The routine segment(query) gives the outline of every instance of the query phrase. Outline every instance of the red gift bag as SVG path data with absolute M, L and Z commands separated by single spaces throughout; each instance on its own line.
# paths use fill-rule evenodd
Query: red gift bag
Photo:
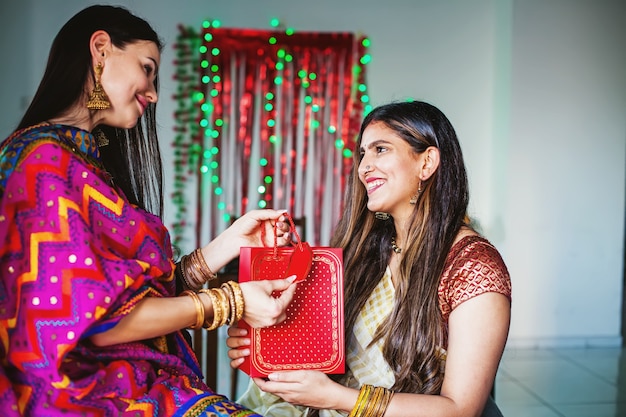
M 243 320 L 239 322 L 238 326 L 249 330 L 251 353 L 239 368 L 252 377 L 265 377 L 271 372 L 302 369 L 317 370 L 326 373 L 343 373 L 345 369 L 343 298 L 343 263 L 341 248 L 319 247 L 309 247 L 308 243 L 300 241 L 295 232 L 297 240 L 292 247 L 243 247 L 240 251 L 239 282 L 244 282 L 252 280 L 281 279 L 296 273 L 298 282 L 294 298 L 287 310 L 287 317 L 285 321 L 277 325 L 260 329 L 253 329 Z

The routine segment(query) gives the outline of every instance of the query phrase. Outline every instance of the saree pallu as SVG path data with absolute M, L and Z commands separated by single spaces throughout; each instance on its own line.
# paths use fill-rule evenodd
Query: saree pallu
M 175 295 L 174 265 L 168 231 L 159 218 L 129 203 L 100 164 L 98 148 L 91 133 L 72 127 L 45 123 L 18 132 L 4 142 L 0 150 L 0 407 L 4 417 L 23 416 L 245 416 L 254 414 L 205 386 L 194 352 L 181 332 L 149 340 L 98 348 L 90 342 L 89 337 L 112 328 L 145 297 L 167 297 Z

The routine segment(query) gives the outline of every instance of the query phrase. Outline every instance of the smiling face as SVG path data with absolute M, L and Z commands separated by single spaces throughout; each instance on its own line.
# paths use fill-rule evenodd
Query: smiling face
M 101 123 L 120 128 L 131 128 L 136 125 L 139 117 L 141 117 L 149 103 L 156 103 L 158 98 L 155 86 L 155 81 L 160 61 L 160 54 L 156 45 L 149 41 L 139 41 L 125 45 L 124 50 L 111 45 L 105 53 L 104 64 L 101 81 L 104 90 L 107 94 L 111 103 L 111 109 L 103 110 Z
M 390 214 L 396 219 L 407 219 L 415 207 L 408 202 L 417 193 L 425 157 L 425 153 L 417 154 L 408 143 L 383 123 L 376 122 L 369 125 L 363 133 L 360 145 L 361 160 L 359 164 L 359 178 L 366 189 L 368 198 L 367 207 L 372 212 L 386 212 Z

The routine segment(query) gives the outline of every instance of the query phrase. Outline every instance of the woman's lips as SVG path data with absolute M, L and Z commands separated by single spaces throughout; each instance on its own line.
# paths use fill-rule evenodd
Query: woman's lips
M 367 186 L 366 184 L 367 193 L 370 194 L 372 193 L 385 183 L 386 182 L 382 179 L 376 178 L 370 178 L 372 179 L 367 179 Z
M 146 108 L 147 108 L 148 104 L 147 100 L 143 97 L 138 95 L 139 96 L 136 96 L 138 102 L 139 102 L 141 109 L 142 115 Z

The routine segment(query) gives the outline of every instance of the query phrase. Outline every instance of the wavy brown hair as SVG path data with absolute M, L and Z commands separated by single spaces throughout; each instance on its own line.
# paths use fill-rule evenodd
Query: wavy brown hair
M 374 341 L 384 337 L 383 354 L 395 375 L 394 391 L 401 392 L 436 394 L 440 392 L 443 379 L 438 350 L 444 342 L 442 318 L 438 300 L 438 289 L 446 258 L 456 236 L 464 222 L 469 199 L 467 178 L 461 150 L 455 131 L 447 117 L 436 107 L 424 102 L 412 101 L 390 103 L 376 108 L 366 116 L 361 126 L 357 147 L 359 148 L 363 132 L 371 123 L 382 123 L 410 145 L 414 152 L 420 153 L 432 146 L 438 148 L 440 155 L 439 166 L 433 175 L 425 182 L 409 222 L 398 276 L 393 310 L 378 328 Z M 366 190 L 359 180 L 358 169 L 361 156 L 355 152 L 354 165 L 347 184 L 342 215 L 331 239 L 331 246 L 343 248 L 345 268 L 345 333 L 348 338 L 360 311 L 383 275 L 391 255 L 391 240 L 395 233 L 393 220 L 378 220 L 367 208 Z

